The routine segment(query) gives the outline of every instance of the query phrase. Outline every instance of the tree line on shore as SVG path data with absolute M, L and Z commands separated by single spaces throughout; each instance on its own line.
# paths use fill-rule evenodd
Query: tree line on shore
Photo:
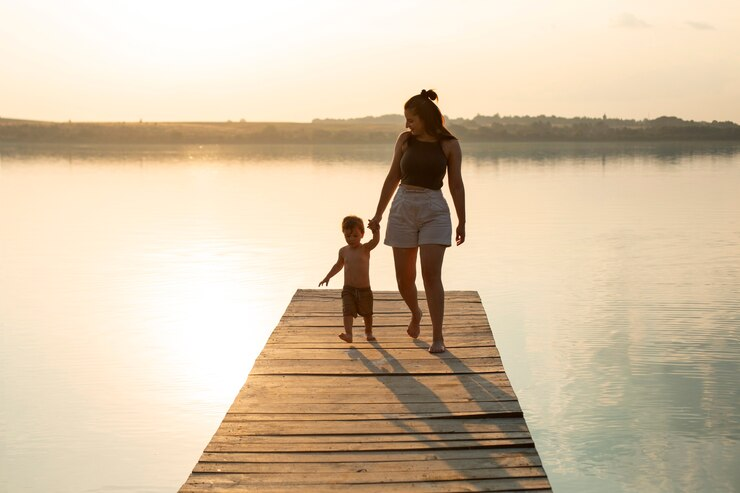
M 82 122 L 48 122 L 0 119 L 0 143 L 79 144 L 337 144 L 345 143 L 364 144 L 393 142 L 404 126 L 404 117 L 400 115 L 347 119 L 316 119 L 309 123 L 267 122 L 111 122 L 102 123 Z M 730 122 L 700 122 L 665 116 L 654 119 L 635 120 L 585 117 L 569 118 L 550 116 L 487 116 L 479 115 L 471 119 L 447 119 L 448 127 L 459 139 L 470 142 L 548 141 L 597 141 L 740 140 L 740 125 Z

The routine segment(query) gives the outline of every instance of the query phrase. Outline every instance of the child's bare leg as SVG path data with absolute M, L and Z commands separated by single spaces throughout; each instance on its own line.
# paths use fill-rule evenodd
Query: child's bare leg
M 366 341 L 377 341 L 373 333 L 373 315 L 368 315 L 363 317 L 364 318 Z
M 354 320 L 352 316 L 343 316 L 345 333 L 339 334 L 339 338 L 348 343 L 351 343 L 353 340 L 353 322 Z

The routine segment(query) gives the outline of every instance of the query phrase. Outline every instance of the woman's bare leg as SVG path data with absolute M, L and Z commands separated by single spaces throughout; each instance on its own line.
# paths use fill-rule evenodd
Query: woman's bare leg
M 410 310 L 412 317 L 408 327 L 407 332 L 412 338 L 417 338 L 420 333 L 420 324 L 422 313 L 418 303 L 418 295 L 416 285 L 416 272 L 417 248 L 401 248 L 393 247 L 396 276 L 397 282 L 400 294 Z
M 441 352 L 445 351 L 443 332 L 444 308 L 444 289 L 441 276 L 442 266 L 446 247 L 439 245 L 420 245 L 420 251 L 421 267 L 430 318 L 432 323 L 433 333 L 433 341 L 429 351 L 433 353 Z

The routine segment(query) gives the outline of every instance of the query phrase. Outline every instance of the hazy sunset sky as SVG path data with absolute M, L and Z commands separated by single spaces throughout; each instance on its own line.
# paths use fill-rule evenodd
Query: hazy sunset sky
M 436 88 L 445 115 L 470 118 L 477 114 L 599 116 L 642 119 L 668 115 L 697 120 L 740 120 L 740 4 L 737 0 L 543 1 L 346 1 L 218 1 L 0 0 L 0 117 L 61 121 L 219 121 L 244 119 L 250 121 L 309 121 L 313 118 L 346 118 L 402 112 L 403 101 L 423 88 Z

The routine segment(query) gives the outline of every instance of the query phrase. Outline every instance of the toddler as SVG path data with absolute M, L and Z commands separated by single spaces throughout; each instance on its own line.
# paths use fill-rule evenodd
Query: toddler
M 372 239 L 364 244 L 360 242 L 364 236 L 364 227 L 362 219 L 356 216 L 346 216 L 342 222 L 342 229 L 347 245 L 339 249 L 337 261 L 319 285 L 328 285 L 329 279 L 344 268 L 344 286 L 341 293 L 344 325 L 344 334 L 339 334 L 339 338 L 348 343 L 353 342 L 353 326 L 354 318 L 359 314 L 364 318 L 366 340 L 371 341 L 376 341 L 372 331 L 373 295 L 370 287 L 369 268 L 370 251 L 379 244 L 379 225 L 375 225 L 371 230 L 373 234 Z

